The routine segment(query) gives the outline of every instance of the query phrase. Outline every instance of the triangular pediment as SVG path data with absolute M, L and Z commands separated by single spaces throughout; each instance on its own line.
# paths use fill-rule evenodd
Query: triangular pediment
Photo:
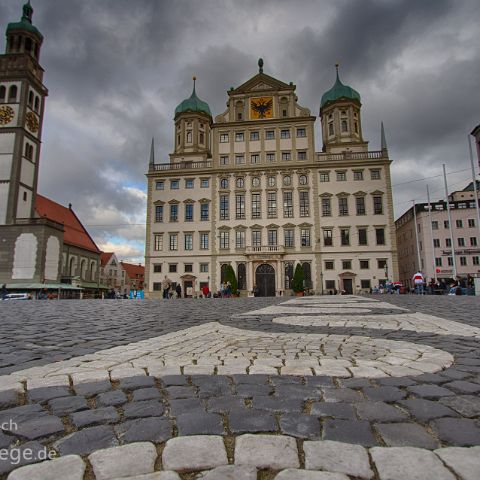
M 242 94 L 252 92 L 261 92 L 285 90 L 295 90 L 296 86 L 292 84 L 288 84 L 283 82 L 263 73 L 259 73 L 235 89 L 228 91 L 229 95 Z

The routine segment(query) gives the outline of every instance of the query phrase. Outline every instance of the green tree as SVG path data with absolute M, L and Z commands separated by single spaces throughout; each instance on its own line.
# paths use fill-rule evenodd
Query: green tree
M 232 294 L 235 295 L 238 293 L 238 284 L 236 276 L 233 268 L 230 264 L 226 267 L 225 274 L 225 282 L 230 282 L 232 291 Z
M 291 285 L 292 290 L 296 293 L 305 291 L 304 290 L 304 272 L 303 267 L 301 263 L 297 263 Z

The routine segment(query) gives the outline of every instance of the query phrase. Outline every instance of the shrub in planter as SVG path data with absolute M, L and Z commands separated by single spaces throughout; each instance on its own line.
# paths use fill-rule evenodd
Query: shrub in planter
M 303 267 L 299 262 L 296 266 L 294 274 L 291 285 L 292 290 L 296 293 L 303 293 L 304 289 L 304 272 Z

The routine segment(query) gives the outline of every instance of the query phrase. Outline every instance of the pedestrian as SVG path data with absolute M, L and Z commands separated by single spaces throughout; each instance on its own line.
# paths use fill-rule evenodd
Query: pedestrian
M 255 284 L 253 287 L 253 293 L 254 297 L 258 297 L 260 292 L 258 286 Z
M 226 294 L 227 298 L 230 298 L 232 295 L 232 287 L 230 282 L 228 281 L 227 280 L 226 289 Z
M 1 292 L 0 295 L 2 300 L 4 300 L 6 297 L 8 293 L 8 291 L 6 285 L 7 284 L 3 284 L 1 288 Z
M 424 290 L 424 277 L 420 270 L 412 277 L 412 281 L 414 285 L 416 294 L 422 294 L 423 296 Z
M 177 295 L 177 298 L 182 298 L 182 289 L 180 284 L 179 282 L 176 286 L 175 290 Z
M 169 297 L 169 292 L 171 284 L 171 283 L 167 276 L 166 275 L 162 283 L 163 297 L 164 299 L 168 299 Z
M 226 294 L 226 284 L 222 282 L 220 286 L 220 294 L 221 298 L 225 298 L 224 297 Z
M 210 293 L 208 284 L 205 284 L 202 288 L 202 292 L 203 298 L 208 298 L 210 297 Z

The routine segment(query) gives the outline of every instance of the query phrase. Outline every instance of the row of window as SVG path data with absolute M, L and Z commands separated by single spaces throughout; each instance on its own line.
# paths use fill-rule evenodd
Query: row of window
M 250 164 L 257 164 L 261 163 L 262 157 L 260 153 L 252 153 L 250 156 Z M 278 161 L 275 152 L 265 152 L 265 160 L 270 163 Z M 246 164 L 245 154 L 236 154 L 234 158 L 236 165 L 242 165 Z M 282 151 L 280 157 L 282 161 L 292 161 L 292 155 L 291 151 Z M 298 161 L 307 161 L 307 151 L 296 151 L 296 157 Z M 230 156 L 226 155 L 220 155 L 220 165 L 224 166 L 230 164 Z
M 462 237 L 458 238 L 457 237 L 458 247 L 466 247 L 466 243 L 465 238 Z M 478 246 L 477 237 L 470 237 L 469 240 L 470 245 L 468 246 L 474 247 Z M 433 244 L 435 248 L 439 248 L 441 247 L 440 240 L 441 239 L 433 239 Z M 445 246 L 447 247 L 451 247 L 452 245 L 451 240 L 452 239 L 449 238 L 445 239 Z
M 236 131 L 233 138 L 237 142 L 241 142 L 245 141 L 246 135 L 245 131 Z M 291 139 L 291 129 L 280 129 L 280 139 Z M 226 132 L 221 132 L 219 135 L 219 139 L 220 143 L 228 143 L 230 140 L 230 134 Z M 266 130 L 264 135 L 265 140 L 275 140 L 276 131 L 274 130 Z M 259 131 L 250 131 L 249 134 L 250 141 L 259 141 L 261 132 Z M 303 138 L 307 136 L 305 128 L 296 128 L 296 138 Z
M 226 190 L 230 188 L 230 182 L 228 178 L 220 178 L 220 189 Z M 257 176 L 253 176 L 251 180 L 251 186 L 254 188 L 259 188 L 261 185 L 261 177 Z M 277 176 L 267 176 L 267 187 L 273 187 L 277 186 Z M 245 188 L 245 177 L 237 177 L 235 181 L 235 187 L 241 189 Z M 308 176 L 304 174 L 298 174 L 298 184 L 303 186 L 308 184 Z M 292 185 L 292 175 L 284 175 L 282 180 L 283 186 L 287 186 L 287 187 Z
M 472 261 L 472 265 L 476 266 L 480 266 L 480 257 L 478 256 L 474 256 L 470 257 Z M 468 258 L 470 258 L 465 256 L 461 256 L 459 257 L 460 261 L 460 265 L 463 266 L 467 266 L 468 264 Z M 435 266 L 438 267 L 443 267 L 442 262 L 443 264 L 444 258 L 442 257 L 436 257 L 435 260 Z M 447 258 L 447 265 L 449 266 L 453 266 L 453 259 L 450 255 L 449 257 L 444 257 Z
M 194 203 L 186 203 L 184 210 L 184 222 L 194 222 Z M 169 222 L 179 222 L 179 204 L 171 204 L 169 210 Z M 210 216 L 209 203 L 200 203 L 200 221 L 208 221 Z M 160 223 L 164 221 L 164 205 L 155 205 L 155 222 Z
M 191 189 L 195 188 L 195 179 L 188 178 L 184 180 L 184 185 L 186 189 Z M 180 179 L 170 179 L 170 189 L 175 190 L 180 188 Z M 155 184 L 155 190 L 165 190 L 165 180 L 157 180 Z M 208 178 L 200 178 L 200 188 L 209 188 L 210 182 Z
M 370 269 L 371 265 L 371 259 L 358 260 L 359 264 L 359 268 L 363 270 Z M 335 260 L 324 260 L 324 270 L 335 270 Z M 342 270 L 352 270 L 352 260 L 341 260 L 341 265 Z M 387 263 L 386 259 L 376 259 L 376 268 L 382 270 L 386 269 Z
M 18 93 L 18 89 L 16 85 L 11 85 L 8 90 L 8 97 L 7 94 L 7 88 L 4 86 L 0 86 L 0 102 L 16 102 Z
M 296 246 L 295 235 L 295 228 L 283 228 L 283 246 L 286 248 L 293 248 Z M 300 246 L 309 248 L 312 244 L 311 233 L 311 228 L 300 228 Z M 247 234 L 246 230 L 236 230 L 234 233 L 235 248 L 246 248 L 246 242 Z M 229 249 L 231 238 L 230 231 L 226 230 L 221 230 L 218 236 L 220 249 Z M 267 246 L 272 247 L 279 246 L 279 236 L 278 229 L 267 229 Z M 194 232 L 183 233 L 183 249 L 186 251 L 194 250 Z M 350 246 L 351 242 L 350 228 L 340 228 L 340 234 L 338 238 L 340 241 L 340 246 Z M 179 233 L 168 233 L 168 250 L 173 251 L 179 250 Z M 199 248 L 207 251 L 210 247 L 210 232 L 199 232 Z M 251 247 L 261 247 L 263 236 L 261 230 L 251 230 Z M 334 242 L 333 229 L 323 229 L 323 246 L 334 246 L 336 242 Z M 359 246 L 363 246 L 368 245 L 368 228 L 359 228 L 357 232 Z M 154 251 L 162 251 L 164 248 L 164 233 L 156 233 L 154 236 Z M 385 245 L 385 232 L 384 228 L 375 228 L 375 239 L 376 245 Z
M 347 170 L 336 170 L 336 181 L 345 181 L 349 180 L 347 174 Z M 370 169 L 370 180 L 381 180 L 381 169 Z M 353 170 L 353 181 L 361 181 L 365 179 L 363 170 Z M 320 174 L 320 182 L 330 182 L 331 178 L 330 171 L 321 171 Z
M 349 133 L 349 127 L 348 122 L 346 119 L 342 119 L 340 123 L 341 133 Z M 333 121 L 328 123 L 328 133 L 329 137 L 334 136 L 335 134 L 335 130 L 334 123 Z M 354 123 L 354 131 L 357 135 L 359 133 L 358 124 L 356 120 Z
M 193 263 L 183 263 L 183 273 L 194 273 Z M 199 273 L 209 273 L 209 263 L 199 263 Z M 168 263 L 168 273 L 175 273 L 179 272 L 177 263 Z M 162 263 L 153 263 L 153 273 L 162 273 Z
M 455 224 L 456 228 L 464 228 L 464 224 L 462 219 L 456 219 Z M 468 219 L 468 227 L 471 228 L 475 227 L 476 225 L 475 219 Z M 432 221 L 432 229 L 434 230 L 438 230 L 439 228 L 439 222 L 437 221 Z M 443 220 L 443 225 L 445 229 L 449 229 L 450 227 L 449 220 Z M 420 225 L 419 227 L 419 232 L 420 230 Z
M 338 216 L 349 216 L 349 206 L 348 197 L 344 196 L 338 198 Z M 365 197 L 363 196 L 355 196 L 355 207 L 356 215 L 366 215 L 367 211 Z M 374 195 L 372 199 L 373 214 L 378 215 L 383 214 L 383 195 Z M 321 206 L 322 216 L 327 217 L 332 216 L 332 199 L 329 197 L 324 197 L 321 201 Z

